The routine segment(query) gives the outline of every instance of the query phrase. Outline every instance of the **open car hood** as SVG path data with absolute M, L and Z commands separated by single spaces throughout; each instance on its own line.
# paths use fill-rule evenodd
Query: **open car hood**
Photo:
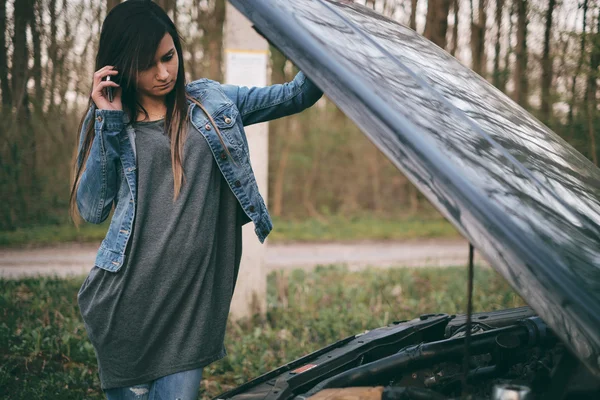
M 367 8 L 348 1 L 320 0 L 277 1 L 273 0 L 230 0 L 255 26 L 261 33 L 290 59 L 335 102 L 516 290 L 593 373 L 600 374 L 600 170 L 575 149 L 496 88 L 437 46 L 412 30 Z

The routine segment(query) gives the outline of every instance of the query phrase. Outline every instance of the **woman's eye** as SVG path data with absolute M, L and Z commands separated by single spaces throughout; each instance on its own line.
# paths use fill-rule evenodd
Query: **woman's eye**
M 162 59 L 163 62 L 167 62 L 171 60 L 174 56 L 173 54 L 168 56 L 167 56 Z M 141 67 L 141 71 L 145 71 L 148 70 L 154 66 L 154 63 L 151 64 L 146 66 L 142 68 Z

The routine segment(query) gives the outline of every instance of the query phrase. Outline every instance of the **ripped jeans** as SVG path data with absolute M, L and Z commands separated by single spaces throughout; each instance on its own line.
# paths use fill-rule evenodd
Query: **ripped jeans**
M 183 371 L 162 377 L 152 381 L 128 387 L 111 388 L 104 391 L 108 400 L 197 400 L 199 396 L 199 391 L 202 374 L 202 368 Z

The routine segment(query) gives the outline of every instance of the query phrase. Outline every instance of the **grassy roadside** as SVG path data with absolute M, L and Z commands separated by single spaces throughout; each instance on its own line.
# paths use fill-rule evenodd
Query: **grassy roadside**
M 458 233 L 449 223 L 439 216 L 411 216 L 392 218 L 368 216 L 343 217 L 339 216 L 332 216 L 321 219 L 312 218 L 299 220 L 289 220 L 274 218 L 274 229 L 268 239 L 273 243 L 307 241 L 344 241 L 367 240 L 403 240 L 419 238 L 447 238 L 458 237 Z M 108 229 L 109 219 L 98 225 L 83 223 L 78 231 L 72 224 L 34 227 L 12 231 L 0 231 L 0 247 L 33 247 L 44 246 L 66 242 L 98 242 L 103 239 Z
M 207 399 L 272 369 L 342 338 L 400 320 L 413 318 L 423 313 L 457 313 L 465 311 L 466 273 L 465 268 L 369 269 L 359 272 L 348 272 L 344 266 L 323 266 L 309 273 L 301 270 L 271 273 L 268 278 L 267 313 L 264 318 L 257 317 L 228 324 L 225 342 L 229 356 L 205 368 L 200 398 Z M 100 386 L 94 350 L 87 337 L 79 311 L 76 296 L 84 277 L 66 279 L 43 279 L 1 280 L 0 307 L 3 311 L 0 321 L 0 399 L 104 399 Z M 520 306 L 523 302 L 492 269 L 475 270 L 474 311 L 492 310 Z

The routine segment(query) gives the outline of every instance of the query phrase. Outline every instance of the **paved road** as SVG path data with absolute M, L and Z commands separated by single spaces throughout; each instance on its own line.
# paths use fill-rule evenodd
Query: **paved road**
M 431 239 L 394 242 L 318 243 L 268 244 L 266 263 L 268 270 L 302 268 L 309 269 L 319 265 L 342 263 L 348 265 L 349 270 L 358 270 L 370 265 L 379 267 L 418 266 L 441 266 L 466 265 L 469 246 L 466 241 L 458 239 L 450 240 Z M 11 278 L 41 274 L 62 276 L 73 275 L 87 275 L 93 264 L 98 245 L 92 244 L 67 243 L 51 247 L 32 249 L 0 249 L 0 277 Z M 484 264 L 476 255 L 475 263 Z

